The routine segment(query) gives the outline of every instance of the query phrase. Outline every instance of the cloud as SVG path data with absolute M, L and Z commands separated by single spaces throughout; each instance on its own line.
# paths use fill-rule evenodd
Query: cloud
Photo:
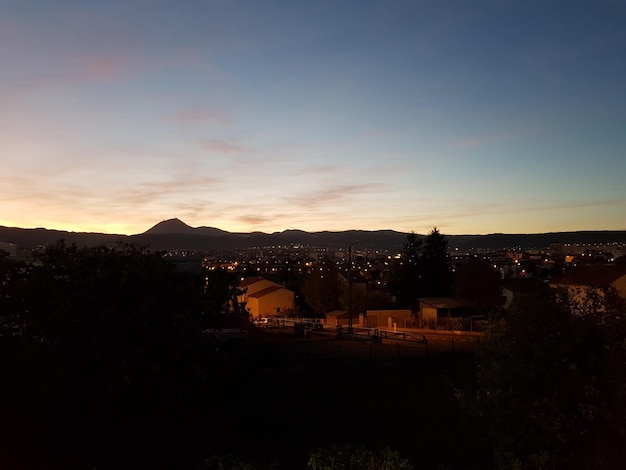
M 129 62 L 118 57 L 104 56 L 96 57 L 92 56 L 82 57 L 80 65 L 82 73 L 78 76 L 84 80 L 107 80 L 118 79 L 128 73 L 129 69 Z
M 240 153 L 244 151 L 244 147 L 228 141 L 220 139 L 210 138 L 206 138 L 208 139 L 203 139 L 202 144 L 203 148 L 212 152 L 225 153 L 231 154 L 232 153 Z
M 269 217 L 256 214 L 247 214 L 236 217 L 235 220 L 246 225 L 259 226 L 257 225 L 265 224 L 269 222 L 275 222 L 275 217 Z
M 168 200 L 170 196 L 174 196 L 183 200 L 185 196 L 196 194 L 201 194 L 218 185 L 223 181 L 219 178 L 205 176 L 201 176 L 193 178 L 187 178 L 183 175 L 176 178 L 165 181 L 155 182 L 147 182 L 135 183 L 130 187 L 121 189 L 112 200 L 119 202 L 126 202 L 140 205 L 159 202 L 164 202 Z
M 370 193 L 377 193 L 386 188 L 386 185 L 379 183 L 361 183 L 363 184 L 344 185 L 327 188 L 308 192 L 299 196 L 297 196 L 285 200 L 286 203 L 290 202 L 299 207 L 308 209 L 337 204 L 342 203 L 346 200 L 356 195 L 360 195 Z

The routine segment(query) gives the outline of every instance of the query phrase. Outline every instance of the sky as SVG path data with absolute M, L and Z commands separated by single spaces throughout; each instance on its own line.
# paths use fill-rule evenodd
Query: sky
M 587 230 L 626 230 L 626 0 L 557 1 L 477 0 L 0 0 L 0 226 L 128 234 L 142 233 L 160 221 L 177 217 L 192 226 L 210 226 L 233 232 L 301 230 L 393 230 L 426 234 L 433 226 L 447 234 L 528 233 Z

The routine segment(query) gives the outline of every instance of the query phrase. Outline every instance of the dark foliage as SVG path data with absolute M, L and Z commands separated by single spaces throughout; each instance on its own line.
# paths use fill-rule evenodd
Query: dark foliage
M 409 308 L 413 310 L 417 309 L 419 303 L 417 299 L 421 295 L 423 288 L 420 258 L 422 249 L 423 239 L 414 233 L 407 234 L 402 258 L 402 262 L 395 282 L 390 283 L 390 288 L 396 291 L 397 305 L 402 308 Z
M 468 299 L 474 302 L 475 307 L 479 310 L 484 312 L 488 312 L 495 309 L 503 303 L 502 291 L 499 274 L 487 260 L 474 257 L 467 261 L 456 266 L 453 276 L 453 291 L 454 295 Z
M 497 465 L 503 468 L 588 468 L 592 466 L 600 468 L 619 468 L 619 461 L 610 453 L 590 453 L 598 436 L 607 436 L 606 430 L 611 429 L 611 440 L 623 449 L 625 435 L 616 414 L 619 391 L 624 392 L 617 384 L 623 384 L 624 370 L 619 371 L 612 367 L 616 355 L 608 347 L 607 333 L 593 317 L 572 316 L 567 303 L 559 302 L 548 291 L 538 291 L 518 298 L 505 318 L 490 329 L 477 354 L 476 388 L 467 388 L 458 395 L 468 412 L 481 422 L 492 447 Z M 617 343 L 624 344 L 623 331 Z
M 176 415 L 194 398 L 199 386 L 207 380 L 207 349 L 203 348 L 200 330 L 201 279 L 189 273 L 178 273 L 157 254 L 132 246 L 83 249 L 59 243 L 43 252 L 35 263 L 28 264 L 3 260 L 0 266 L 0 369 L 1 404 L 9 439 L 19 439 L 20 433 L 34 427 L 42 434 L 41 441 L 25 439 L 19 444 L 34 447 L 69 440 L 96 438 L 93 434 L 131 419 L 147 423 L 158 409 L 162 419 Z M 77 434 L 75 428 L 85 427 L 84 432 Z M 67 441 L 58 448 L 66 450 Z M 18 447 L 15 452 L 28 454 Z
M 322 316 L 331 311 L 339 309 L 341 306 L 340 298 L 341 294 L 341 288 L 339 284 L 339 272 L 334 262 L 327 260 L 322 260 L 309 275 L 305 281 L 301 291 L 305 301 L 317 316 Z
M 323 366 L 311 369 L 307 344 L 293 343 L 291 353 L 282 348 L 262 354 L 264 344 L 257 338 L 227 350 L 203 339 L 201 328 L 237 326 L 241 323 L 232 274 L 220 270 L 199 275 L 177 271 L 158 254 L 136 246 L 82 249 L 57 243 L 31 264 L 0 257 L 0 413 L 3 419 L 0 440 L 0 464 L 7 468 L 200 468 L 230 465 L 234 468 L 275 468 L 305 468 L 307 451 L 325 458 L 327 450 L 355 454 L 343 443 L 358 442 L 370 449 L 389 447 L 399 451 L 377 454 L 358 448 L 354 457 L 401 463 L 400 454 L 428 469 L 441 464 L 456 468 L 490 468 L 491 458 L 485 451 L 494 447 L 499 464 L 561 468 L 579 460 L 591 468 L 596 461 L 611 469 L 605 454 L 585 454 L 610 442 L 612 450 L 624 448 L 625 397 L 624 304 L 612 292 L 605 294 L 604 310 L 591 309 L 583 319 L 566 314 L 567 302 L 557 304 L 542 296 L 519 303 L 502 325 L 491 329 L 478 357 L 476 383 L 472 388 L 464 384 L 473 369 L 472 357 L 440 357 L 388 368 L 328 368 L 324 357 L 317 357 Z M 460 395 L 472 418 L 466 421 L 452 394 L 450 376 L 463 385 Z M 485 443 L 477 442 L 477 429 L 484 431 Z M 280 346 L 291 339 L 280 337 Z M 331 297 L 338 302 L 339 289 Z
M 440 233 L 437 228 L 433 228 L 429 234 L 424 238 L 424 245 L 421 258 L 421 269 L 423 284 L 423 289 L 421 295 L 425 297 L 440 297 L 450 295 L 452 282 L 452 265 L 448 253 L 448 239 Z
M 311 470 L 385 470 L 389 469 L 400 470 L 413 470 L 413 465 L 407 460 L 401 457 L 398 452 L 387 447 L 382 449 L 377 452 L 367 448 L 363 445 L 345 444 L 346 445 L 332 445 L 322 446 L 309 454 L 308 467 Z

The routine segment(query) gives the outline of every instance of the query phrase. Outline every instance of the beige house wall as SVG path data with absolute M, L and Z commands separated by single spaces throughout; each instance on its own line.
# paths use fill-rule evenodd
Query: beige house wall
M 419 326 L 423 328 L 428 327 L 436 327 L 438 315 L 437 314 L 437 309 L 433 307 L 422 305 L 418 314 L 418 322 Z
M 412 310 L 367 310 L 366 315 L 366 326 L 370 328 L 389 329 L 393 328 L 394 323 L 399 327 L 405 327 L 410 326 L 412 319 Z
M 285 288 L 283 288 L 267 294 L 257 299 L 257 313 L 255 317 L 264 317 L 277 316 L 283 314 L 283 316 L 286 312 L 295 308 L 294 292 Z
M 238 297 L 238 302 L 240 303 L 248 301 L 249 296 L 267 288 L 274 286 L 278 286 L 282 287 L 281 285 L 271 281 L 264 279 L 262 279 L 249 285 L 244 288 L 246 292 Z
M 348 312 L 344 311 L 334 311 L 326 314 L 325 318 L 323 321 L 324 324 L 331 325 L 348 325 L 349 321 Z M 356 325 L 357 321 L 359 325 L 362 325 L 361 315 L 358 317 L 353 318 L 353 325 Z

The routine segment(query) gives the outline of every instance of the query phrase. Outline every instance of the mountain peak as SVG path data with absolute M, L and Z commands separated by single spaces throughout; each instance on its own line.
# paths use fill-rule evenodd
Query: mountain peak
M 177 218 L 173 218 L 158 223 L 144 233 L 148 234 L 194 234 L 194 229 Z

